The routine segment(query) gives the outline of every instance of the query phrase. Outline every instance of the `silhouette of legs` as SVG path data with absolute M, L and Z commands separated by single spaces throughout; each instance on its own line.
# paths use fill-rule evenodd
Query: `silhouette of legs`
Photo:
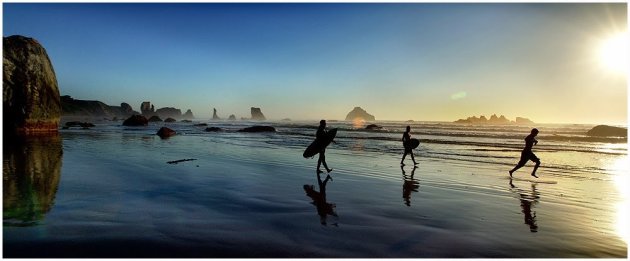
M 534 161 L 537 164 L 534 167 L 534 168 L 531 174 L 532 176 L 538 178 L 535 174 L 535 173 L 538 168 L 540 164 L 540 160 L 538 159 Z
M 407 154 L 410 154 L 413 162 L 414 162 L 414 165 L 417 165 L 418 164 L 415 160 L 413 153 L 411 150 L 405 149 L 405 151 L 401 160 L 401 165 L 404 166 L 405 164 L 404 165 L 404 160 Z
M 322 165 L 322 162 L 324 166 L 328 173 L 332 171 L 332 170 L 330 167 L 329 169 L 325 160 L 325 150 L 322 150 L 319 154 L 318 162 L 317 167 L 317 173 L 322 173 L 324 172 L 320 170 L 321 163 Z
M 509 171 L 510 177 L 512 177 L 513 172 L 514 172 L 519 169 L 525 165 L 524 163 L 519 162 L 513 169 Z

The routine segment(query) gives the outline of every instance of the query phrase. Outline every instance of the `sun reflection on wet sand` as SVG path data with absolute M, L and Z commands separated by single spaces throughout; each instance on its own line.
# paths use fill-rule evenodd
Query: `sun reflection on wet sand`
M 630 193 L 627 186 L 630 182 L 630 178 L 628 176 L 629 166 L 628 157 L 624 156 L 616 160 L 611 164 L 611 168 L 615 171 L 614 181 L 620 196 L 620 201 L 617 205 L 616 222 L 616 231 L 619 236 L 623 239 L 626 244 L 629 242 L 630 236 L 630 228 L 628 222 L 630 218 L 629 212 L 630 206 L 629 197 L 630 199 Z

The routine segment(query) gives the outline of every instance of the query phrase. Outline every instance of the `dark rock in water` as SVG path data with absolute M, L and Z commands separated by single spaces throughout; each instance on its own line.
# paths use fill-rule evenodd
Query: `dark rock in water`
M 182 116 L 183 119 L 194 119 L 194 117 L 192 112 L 189 108 Z
M 73 121 L 69 122 L 67 122 L 65 123 L 65 127 L 79 127 L 86 128 L 95 127 L 95 125 L 91 123 L 87 122 Z
M 61 103 L 57 80 L 52 64 L 44 48 L 35 39 L 22 36 L 16 35 L 3 38 L 3 131 L 4 135 L 13 134 L 57 133 L 61 114 Z
M 234 114 L 233 114 L 229 116 L 228 120 L 236 120 L 236 118 Z
M 504 115 L 498 117 L 494 113 L 488 120 L 483 114 L 479 117 L 474 116 L 463 119 L 459 119 L 453 123 L 472 124 L 495 124 L 500 125 L 511 124 L 526 125 L 533 124 L 533 122 L 526 118 L 516 117 L 516 121 L 511 121 L 507 119 Z
M 222 131 L 222 129 L 217 127 L 209 127 L 204 130 L 207 132 L 213 132 Z
M 194 124 L 194 126 L 200 126 L 198 127 L 207 126 L 209 125 L 206 123 L 200 123 L 198 124 Z
M 163 121 L 165 122 L 176 122 L 176 120 L 172 118 L 168 118 Z
M 348 113 L 345 120 L 350 121 L 358 120 L 371 121 L 375 121 L 375 116 L 371 115 L 361 108 L 359 107 L 355 107 L 352 111 Z
M 262 112 L 260 108 L 251 107 L 251 119 L 254 120 L 266 120 L 266 119 Z
M 182 118 L 182 114 L 180 109 L 178 109 L 171 107 L 166 107 L 158 109 L 157 108 L 156 113 L 157 115 L 163 118 L 173 118 L 177 119 Z
M 365 129 L 370 130 L 379 130 L 383 129 L 383 127 L 375 124 L 369 124 L 371 125 L 367 125 L 365 128 Z
M 239 132 L 276 132 L 275 128 L 270 126 L 251 126 L 253 127 L 249 127 L 239 130 Z
M 588 137 L 589 136 L 608 137 L 627 137 L 628 132 L 626 128 L 622 128 L 618 127 L 603 125 L 598 125 L 593 128 L 587 132 Z
M 159 116 L 155 115 L 151 116 L 148 120 L 150 122 L 162 122 L 162 120 Z
M 220 120 L 221 118 L 217 115 L 217 111 L 216 108 L 213 108 L 213 114 L 212 119 L 215 120 Z
M 193 121 L 189 120 L 182 120 L 181 122 L 187 123 L 191 123 Z
M 156 134 L 162 138 L 167 138 L 176 135 L 176 132 L 173 130 L 169 128 L 165 127 L 161 127 Z
M 144 116 L 140 115 L 134 115 L 130 117 L 123 122 L 123 126 L 146 126 L 148 125 L 148 121 Z

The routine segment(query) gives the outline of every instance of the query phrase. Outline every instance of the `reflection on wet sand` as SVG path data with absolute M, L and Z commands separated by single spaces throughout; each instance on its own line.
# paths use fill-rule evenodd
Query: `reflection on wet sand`
M 536 223 L 536 212 L 532 210 L 533 206 L 537 204 L 539 198 L 539 194 L 536 189 L 536 184 L 534 183 L 531 184 L 531 191 L 520 189 L 513 184 L 512 180 L 510 180 L 511 191 L 516 192 L 519 196 L 520 204 L 522 211 L 524 215 L 524 223 L 528 225 L 532 233 L 538 232 L 538 227 Z
M 333 203 L 328 203 L 326 196 L 326 186 L 328 181 L 332 180 L 329 174 L 322 182 L 319 172 L 317 176 L 319 188 L 319 192 L 315 190 L 313 185 L 304 185 L 303 187 L 307 195 L 313 200 L 312 204 L 316 206 L 318 215 L 320 216 L 320 221 L 322 225 L 327 225 L 327 216 L 330 215 L 336 217 L 338 217 L 334 209 L 337 206 Z M 331 225 L 337 226 L 336 222 Z
M 13 137 L 4 141 L 3 148 L 3 226 L 29 226 L 36 225 L 52 207 L 60 179 L 62 159 L 62 143 L 59 135 L 52 136 L 32 137 Z
M 414 177 L 415 170 L 417 169 L 417 166 L 413 166 L 411 173 L 412 174 L 408 176 L 405 171 L 402 165 L 401 167 L 404 184 L 403 182 L 403 189 L 402 191 L 405 204 L 405 205 L 410 206 L 411 193 L 414 192 L 418 192 L 419 184 L 419 183 Z

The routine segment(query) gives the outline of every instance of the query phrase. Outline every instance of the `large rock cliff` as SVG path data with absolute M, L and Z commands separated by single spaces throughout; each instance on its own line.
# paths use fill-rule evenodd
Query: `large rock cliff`
M 251 107 L 251 119 L 254 120 L 266 120 L 266 119 L 262 112 L 260 108 Z
M 51 62 L 44 48 L 35 39 L 22 36 L 16 35 L 3 38 L 3 128 L 4 134 L 23 134 L 57 132 L 61 114 L 61 105 L 57 79 Z
M 121 103 L 121 106 L 111 106 L 99 101 L 93 100 L 82 100 L 74 99 L 67 95 L 61 96 L 62 116 L 74 116 L 101 117 L 114 118 L 112 117 L 125 118 L 135 114 L 139 114 L 138 112 L 134 111 L 130 105 L 126 103 Z
M 359 107 L 355 107 L 352 111 L 348 113 L 345 120 L 349 121 L 358 120 L 371 121 L 375 121 L 375 117 Z

